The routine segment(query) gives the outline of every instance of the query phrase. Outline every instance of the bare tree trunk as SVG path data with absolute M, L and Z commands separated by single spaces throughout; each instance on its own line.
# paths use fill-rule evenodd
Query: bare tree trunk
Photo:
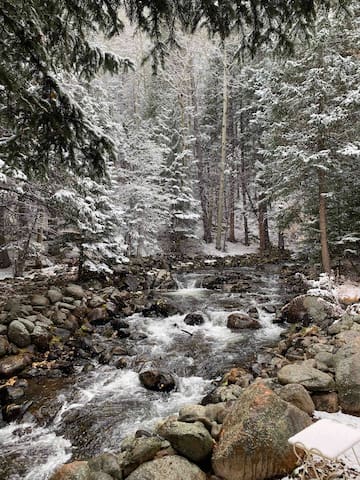
M 320 232 L 321 254 L 323 271 L 330 274 L 331 270 L 331 265 L 329 251 L 328 247 L 327 230 L 326 208 L 325 193 L 325 173 L 322 169 L 318 169 L 319 198 L 319 220 Z
M 0 268 L 7 268 L 11 266 L 11 261 L 8 252 L 6 248 L 5 222 L 5 206 L 1 205 L 3 206 L 0 206 Z
M 212 243 L 212 209 L 208 197 L 210 192 L 206 192 L 206 187 L 204 167 L 204 158 L 200 138 L 200 130 L 198 116 L 198 102 L 196 92 L 196 88 L 192 62 L 191 61 L 190 68 L 191 98 L 194 115 L 193 116 L 193 126 L 195 142 L 194 143 L 194 152 L 196 160 L 200 201 L 202 214 L 203 234 L 203 238 L 206 243 Z
M 231 161 L 229 193 L 228 207 L 229 227 L 229 231 L 228 240 L 234 243 L 236 242 L 235 227 L 235 194 L 236 172 L 236 167 L 235 169 L 236 161 L 235 162 L 236 154 L 236 139 L 237 135 L 235 122 L 234 119 L 234 107 L 232 97 L 231 87 L 229 87 L 228 98 L 229 96 L 228 106 L 229 116 L 228 114 L 229 122 L 229 127 L 228 129 L 230 137 L 231 151 Z
M 224 44 L 223 69 L 223 105 L 222 126 L 221 149 L 220 176 L 219 174 L 219 191 L 218 200 L 217 221 L 216 244 L 216 249 L 221 250 L 222 226 L 223 222 L 224 202 L 224 177 L 226 158 L 227 129 L 227 113 L 228 107 L 227 64 L 226 47 Z
M 260 195 L 258 205 L 258 215 L 259 237 L 259 248 L 261 254 L 267 251 L 270 247 L 270 242 L 268 224 L 267 210 L 267 206 L 265 201 L 262 195 Z
M 284 251 L 285 249 L 285 242 L 284 233 L 280 231 L 278 233 L 278 250 L 280 251 Z

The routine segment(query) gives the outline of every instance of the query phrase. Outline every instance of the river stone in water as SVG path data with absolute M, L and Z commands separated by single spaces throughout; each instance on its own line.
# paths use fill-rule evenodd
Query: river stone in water
M 279 382 L 283 385 L 292 384 L 300 384 L 310 391 L 331 391 L 335 389 L 335 383 L 332 377 L 328 374 L 319 370 L 303 364 L 292 364 L 285 366 L 279 370 L 278 375 Z
M 257 329 L 261 328 L 261 327 L 260 323 L 256 320 L 250 317 L 248 314 L 244 313 L 233 313 L 228 316 L 227 321 L 227 327 L 231 329 Z
M 176 385 L 174 379 L 171 374 L 158 370 L 149 370 L 140 373 L 139 376 L 140 381 L 144 387 L 150 390 L 157 391 L 163 391 L 168 392 L 174 389 Z
M 71 463 L 63 465 L 50 477 L 50 480 L 91 480 L 91 472 L 87 462 L 83 461 L 76 461 Z
M 127 477 L 127 480 L 202 480 L 206 480 L 206 475 L 195 465 L 191 463 L 183 457 L 173 455 L 171 456 L 167 456 L 145 463 L 141 465 Z
M 312 415 L 315 409 L 314 403 L 306 388 L 299 384 L 287 384 L 280 390 L 279 395 L 283 400 L 288 402 L 292 404 L 310 415 Z
M 24 324 L 17 320 L 13 320 L 10 324 L 8 328 L 8 339 L 12 342 L 17 346 L 21 348 L 29 346 L 31 343 L 31 339 L 30 334 Z
M 284 401 L 261 382 L 257 382 L 245 389 L 240 399 L 235 402 L 225 419 L 219 442 L 216 446 L 212 458 L 212 463 L 215 474 L 226 480 L 262 480 L 289 473 L 295 468 L 297 460 L 292 448 L 288 443 L 288 438 L 297 433 L 311 424 L 311 419 L 307 414 L 296 407 Z
M 199 422 L 191 423 L 176 421 L 170 417 L 158 426 L 156 430 L 159 435 L 168 440 L 173 448 L 185 457 L 196 463 L 204 461 L 211 453 L 213 445 L 213 441 L 211 436 L 203 424 Z
M 191 326 L 196 326 L 201 325 L 205 323 L 205 320 L 203 315 L 204 314 L 195 312 L 196 313 L 190 313 L 186 315 L 184 319 L 184 323 Z

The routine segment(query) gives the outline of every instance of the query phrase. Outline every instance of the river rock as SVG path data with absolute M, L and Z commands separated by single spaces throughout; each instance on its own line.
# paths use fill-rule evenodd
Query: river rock
M 96 308 L 105 305 L 105 303 L 106 303 L 104 298 L 98 295 L 93 295 L 88 302 L 87 301 L 89 307 L 94 308 Z
M 227 321 L 227 326 L 228 328 L 237 330 L 240 329 L 257 329 L 261 328 L 261 327 L 260 323 L 256 320 L 250 317 L 248 314 L 244 313 L 233 313 L 228 316 Z
M 63 465 L 50 477 L 50 480 L 91 480 L 91 472 L 87 462 L 83 461 L 76 461 L 71 463 Z
M 140 465 L 148 461 L 152 460 L 161 449 L 164 442 L 158 436 L 150 436 L 148 437 L 129 437 L 122 442 L 122 452 L 118 457 L 124 477 L 126 477 Z
M 88 312 L 87 316 L 90 323 L 93 324 L 106 324 L 109 319 L 108 313 L 106 309 L 104 308 L 99 307 L 93 309 Z
M 303 295 L 296 297 L 281 309 L 280 316 L 281 320 L 291 323 L 302 323 L 306 326 L 312 323 L 314 323 L 323 327 L 329 326 L 332 322 L 343 314 L 343 310 L 339 307 L 319 297 L 308 295 Z
M 203 461 L 210 456 L 213 445 L 213 439 L 203 424 L 199 422 L 191 423 L 182 422 L 174 420 L 170 416 L 170 418 L 159 424 L 156 429 L 157 433 L 170 442 L 171 446 L 182 455 L 191 461 L 198 463 Z
M 206 480 L 206 475 L 198 467 L 182 457 L 175 455 L 167 456 L 147 462 L 141 465 L 127 477 L 127 480 L 196 480 Z
M 139 376 L 140 381 L 144 387 L 150 390 L 168 392 L 172 390 L 176 387 L 175 379 L 170 373 L 153 369 L 155 370 L 148 370 L 140 373 Z
M 38 325 L 36 325 L 31 335 L 32 342 L 39 350 L 44 351 L 48 350 L 50 341 L 51 339 L 51 335 L 45 328 Z
M 30 301 L 33 306 L 48 306 L 50 302 L 49 303 L 49 299 L 46 296 L 38 294 L 36 294 L 31 297 Z
M 243 389 L 238 385 L 231 385 L 227 386 L 221 386 L 216 388 L 211 392 L 204 397 L 201 402 L 202 405 L 215 404 L 221 402 L 225 402 L 235 400 L 241 396 Z
M 118 458 L 114 454 L 108 453 L 103 453 L 93 458 L 88 461 L 88 465 L 91 471 L 96 473 L 100 475 L 100 472 L 104 472 L 106 474 L 110 475 L 110 478 L 113 478 L 117 480 L 122 480 L 123 478 L 122 470 L 119 463 Z
M 50 288 L 47 293 L 47 297 L 49 298 L 51 303 L 55 303 L 61 301 L 63 297 L 63 296 L 60 290 L 54 288 Z
M 2 378 L 6 377 L 10 377 L 18 373 L 31 364 L 31 359 L 30 355 L 24 354 L 15 355 L 9 356 L 0 360 L 0 377 Z
M 31 343 L 31 337 L 25 325 L 17 320 L 13 320 L 10 324 L 8 328 L 8 339 L 12 342 L 17 346 L 21 348 L 29 346 Z
M 256 382 L 246 389 L 239 400 L 235 401 L 224 421 L 220 439 L 214 450 L 212 458 L 212 463 L 215 474 L 226 480 L 261 480 L 288 474 L 295 468 L 297 460 L 292 448 L 288 443 L 288 438 L 297 433 L 311 424 L 311 419 L 306 413 L 282 399 L 260 382 Z
M 201 313 L 193 312 L 195 313 L 190 313 L 186 315 L 184 319 L 184 323 L 191 326 L 196 326 L 201 325 L 205 323 L 205 319 L 202 313 Z
M 71 284 L 67 286 L 64 291 L 64 294 L 74 298 L 77 299 L 82 299 L 85 297 L 85 293 L 83 288 L 82 287 L 82 286 L 74 284 Z
M 339 397 L 340 406 L 343 412 L 354 415 L 360 415 L 360 350 L 358 342 L 354 342 L 341 348 L 340 348 L 335 357 L 335 376 L 337 389 Z
M 32 333 L 35 327 L 34 323 L 32 321 L 27 318 L 18 318 L 18 321 L 22 323 L 26 328 L 29 333 Z
M 329 393 L 321 393 L 313 394 L 312 397 L 313 402 L 317 411 L 325 411 L 329 413 L 335 413 L 339 411 L 339 405 L 338 394 L 335 392 L 331 392 Z
M 311 416 L 314 412 L 315 408 L 314 402 L 306 389 L 302 385 L 298 384 L 288 384 L 281 388 L 279 395 L 283 400 L 288 402 L 294 405 L 305 412 Z
M 7 338 L 4 336 L 0 336 L 0 357 L 2 357 L 6 355 L 10 352 L 10 345 Z
M 279 382 L 283 385 L 292 384 L 301 384 L 308 390 L 316 392 L 320 391 L 325 392 L 331 391 L 335 389 L 335 383 L 333 379 L 330 375 L 315 368 L 313 368 L 303 363 L 298 364 L 292 364 L 282 367 L 277 374 Z
M 99 472 L 92 472 L 90 475 L 90 479 L 88 480 L 113 480 L 114 478 L 114 477 L 104 472 L 103 472 L 97 471 Z

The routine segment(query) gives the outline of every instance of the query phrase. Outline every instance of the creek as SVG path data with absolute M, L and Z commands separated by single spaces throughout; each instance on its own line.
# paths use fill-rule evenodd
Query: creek
M 236 293 L 227 290 L 226 285 L 220 290 L 209 290 L 202 287 L 204 278 L 209 277 L 209 271 L 177 275 L 178 290 L 160 293 L 186 312 L 202 311 L 206 319 L 205 323 L 199 326 L 190 326 L 184 323 L 184 314 L 162 318 L 144 317 L 140 313 L 127 318 L 131 328 L 137 332 L 137 340 L 119 339 L 119 344 L 128 346 L 132 354 L 127 359 L 127 366 L 123 369 L 94 363 L 92 371 L 84 373 L 79 366 L 78 373 L 72 378 L 62 382 L 44 378 L 39 384 L 40 392 L 37 408 L 53 412 L 42 424 L 30 420 L 19 423 L 11 423 L 0 430 L 0 479 L 5 480 L 47 480 L 58 465 L 72 459 L 85 459 L 104 451 L 117 451 L 123 438 L 139 429 L 148 429 L 161 418 L 177 412 L 184 404 L 197 403 L 214 387 L 214 381 L 219 380 L 224 372 L 235 366 L 250 366 L 257 358 L 263 347 L 277 341 L 282 328 L 273 323 L 275 313 L 268 313 L 284 304 L 284 295 L 279 277 L 280 267 L 273 266 L 241 268 L 241 278 L 250 283 L 250 288 Z M 146 368 L 156 368 L 166 370 L 176 376 L 177 386 L 175 391 L 168 393 L 147 391 L 140 383 L 137 373 Z M 256 308 L 262 328 L 258 330 L 231 331 L 226 326 L 226 319 L 230 312 L 248 310 Z

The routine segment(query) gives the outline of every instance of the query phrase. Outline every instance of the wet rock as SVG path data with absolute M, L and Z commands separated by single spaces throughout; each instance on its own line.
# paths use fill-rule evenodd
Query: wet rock
M 30 355 L 26 354 L 21 354 L 17 355 L 9 356 L 0 360 L 0 377 L 3 378 L 10 377 L 20 372 L 24 369 L 31 364 L 31 359 Z
M 261 307 L 268 313 L 271 314 L 275 314 L 276 312 L 276 306 L 271 304 L 266 304 Z
M 45 351 L 49 349 L 49 344 L 52 337 L 50 333 L 44 328 L 40 326 L 36 325 L 31 335 L 32 343 L 41 351 Z
M 30 334 L 24 324 L 17 320 L 13 320 L 10 324 L 8 328 L 8 339 L 12 342 L 17 346 L 21 348 L 26 347 L 31 344 L 31 338 Z
M 0 336 L 6 335 L 7 333 L 8 328 L 7 325 L 4 325 L 0 324 Z
M 202 313 L 198 313 L 194 312 L 196 313 L 190 313 L 186 315 L 184 319 L 184 323 L 191 326 L 201 325 L 205 323 L 205 319 Z
M 63 296 L 60 290 L 53 288 L 52 288 L 48 290 L 47 295 L 47 296 L 50 300 L 50 302 L 54 304 L 54 303 L 59 302 L 61 301 Z
M 50 480 L 91 480 L 91 471 L 88 465 L 88 462 L 82 461 L 76 461 L 71 463 L 63 465 L 58 469 L 56 471 L 50 478 Z
M 87 316 L 89 321 L 91 324 L 100 325 L 107 323 L 109 319 L 108 313 L 105 308 L 98 307 L 93 309 L 88 312 Z
M 325 327 L 329 326 L 332 322 L 343 314 L 343 310 L 339 307 L 319 297 L 308 295 L 302 295 L 295 298 L 282 308 L 280 314 L 281 320 L 291 323 L 301 323 L 305 326 L 307 326 L 311 323 Z
M 7 338 L 4 336 L 0 336 L 0 357 L 4 357 L 6 355 L 10 353 L 10 345 Z
M 15 402 L 20 399 L 25 395 L 25 391 L 23 388 L 19 387 L 6 385 L 7 386 L 0 387 L 0 400 L 2 404 L 14 403 Z
M 322 393 L 313 394 L 312 397 L 313 402 L 317 411 L 325 411 L 329 413 L 335 413 L 339 411 L 339 403 L 338 396 L 336 392 L 329 392 L 331 393 L 326 393 L 320 394 Z
M 110 453 L 104 453 L 93 458 L 88 461 L 88 465 L 91 471 L 99 473 L 99 472 L 103 472 L 109 475 L 113 478 L 117 480 L 122 480 L 123 478 L 122 470 L 116 456 Z
M 315 407 L 314 403 L 311 397 L 307 391 L 302 385 L 298 384 L 288 384 L 281 388 L 279 395 L 283 400 L 288 402 L 292 404 L 298 408 L 302 410 L 311 416 L 314 413 Z
M 170 373 L 153 369 L 155 370 L 148 370 L 140 373 L 139 376 L 140 381 L 144 387 L 150 390 L 168 392 L 176 388 L 176 383 L 174 377 Z
M 127 477 L 127 480 L 143 480 L 147 479 L 156 480 L 206 480 L 206 475 L 198 467 L 182 457 L 175 455 L 167 456 L 147 462 L 141 465 Z
M 288 443 L 288 438 L 311 424 L 311 419 L 307 414 L 296 407 L 286 402 L 260 382 L 256 382 L 245 390 L 240 399 L 234 402 L 233 406 L 224 421 L 220 439 L 214 451 L 212 458 L 212 463 L 215 474 L 226 480 L 240 479 L 245 480 L 260 480 L 288 474 L 295 468 L 297 460 L 292 448 Z
M 171 417 L 156 427 L 156 432 L 164 438 L 169 441 L 172 447 L 183 456 L 196 463 L 206 460 L 211 455 L 213 444 L 213 440 L 207 429 L 205 427 L 202 422 L 189 423 L 173 420 Z
M 123 318 L 117 317 L 113 317 L 111 320 L 111 324 L 114 330 L 117 331 L 121 330 L 122 329 L 128 329 L 129 327 L 129 323 L 125 320 Z
M 13 403 L 5 406 L 2 410 L 3 419 L 8 422 L 11 422 L 16 420 L 20 420 L 24 415 L 28 409 L 29 409 L 33 402 L 29 401 L 21 404 L 15 404 Z
M 128 361 L 124 358 L 119 358 L 114 361 L 114 366 L 118 369 L 123 369 L 128 367 Z
M 228 328 L 236 330 L 241 329 L 257 329 L 261 328 L 261 327 L 260 323 L 256 320 L 250 317 L 248 314 L 244 313 L 233 313 L 228 316 L 227 321 L 227 326 Z
M 46 296 L 38 294 L 36 294 L 31 297 L 30 301 L 33 306 L 43 306 L 41 307 L 47 306 L 50 304 L 49 300 Z
M 67 286 L 64 291 L 64 294 L 74 298 L 77 299 L 82 299 L 85 297 L 85 293 L 83 288 L 82 287 L 82 286 L 74 284 L 71 284 Z
M 278 373 L 278 380 L 283 385 L 296 383 L 295 384 L 302 384 L 307 390 L 316 392 L 320 391 L 327 392 L 335 389 L 335 383 L 332 377 L 328 374 L 317 369 L 308 366 L 305 364 L 301 363 L 299 364 L 295 364 L 287 365 L 280 369 Z
M 61 328 L 58 327 L 53 329 L 53 333 L 54 337 L 58 337 L 61 341 L 65 341 L 69 339 L 71 335 L 71 333 L 69 330 L 62 328 Z
M 154 316 L 167 317 L 175 315 L 181 313 L 177 307 L 168 300 L 164 298 L 160 298 L 152 304 L 146 307 L 142 312 L 144 316 Z

